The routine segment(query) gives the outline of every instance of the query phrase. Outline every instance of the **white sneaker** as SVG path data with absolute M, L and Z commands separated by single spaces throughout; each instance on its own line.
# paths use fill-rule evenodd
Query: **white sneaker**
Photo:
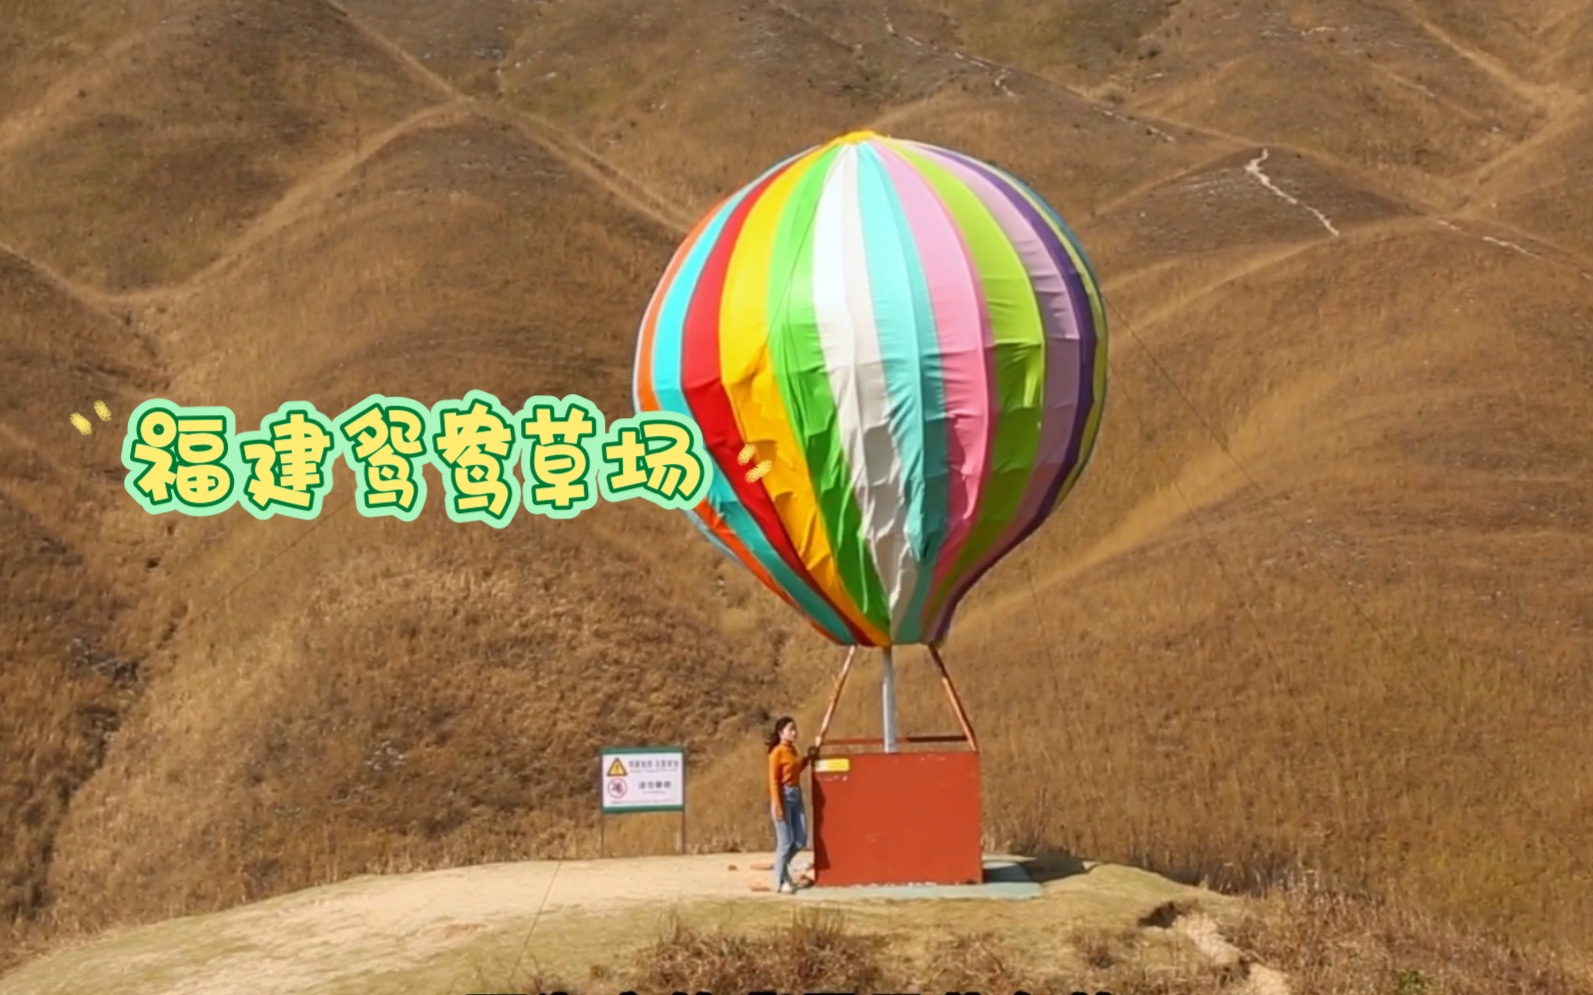
M 785 894 L 794 894 L 794 887 L 788 882 L 782 884 L 779 889 L 780 893 Z

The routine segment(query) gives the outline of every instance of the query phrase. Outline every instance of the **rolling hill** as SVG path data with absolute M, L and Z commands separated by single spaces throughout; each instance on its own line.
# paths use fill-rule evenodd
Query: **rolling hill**
M 0 35 L 0 544 L 0 813 L 0 913 L 24 940 L 215 909 L 363 872 L 591 851 L 593 750 L 619 740 L 685 742 L 693 754 L 692 837 L 700 846 L 768 846 L 755 735 L 782 710 L 814 727 L 840 656 L 676 515 L 633 501 L 560 522 L 521 513 L 504 531 L 447 519 L 437 476 L 416 523 L 361 517 L 346 466 L 316 521 L 148 516 L 122 490 L 125 417 L 145 397 L 230 406 L 247 428 L 288 400 L 335 414 L 374 392 L 429 402 L 486 389 L 515 409 L 531 394 L 581 392 L 614 418 L 627 414 L 635 330 L 652 288 L 687 226 L 716 199 L 797 148 L 861 127 L 957 147 L 1024 175 L 1074 226 L 1106 284 L 1114 331 L 1106 425 L 1095 462 L 1068 504 L 969 597 L 946 651 L 986 748 L 987 832 L 1000 845 L 1089 853 L 1242 888 L 1304 865 L 1336 883 L 1532 941 L 1585 946 L 1593 937 L 1587 858 L 1593 843 L 1593 597 L 1593 242 L 1589 171 L 1593 3 L 1415 0 L 1309 5 L 1291 0 L 1066 1 L 1034 20 L 1003 0 L 869 2 L 258 0 L 29 1 Z M 904 723 L 950 724 L 925 666 L 903 653 Z M 878 719 L 866 666 L 837 722 L 864 731 Z M 85 438 L 67 420 L 99 399 L 116 415 Z M 629 826 L 619 841 L 651 846 L 650 826 Z

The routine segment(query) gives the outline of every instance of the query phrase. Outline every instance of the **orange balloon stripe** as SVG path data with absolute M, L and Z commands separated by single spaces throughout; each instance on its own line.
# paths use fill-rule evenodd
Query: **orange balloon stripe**
M 656 395 L 652 389 L 651 360 L 657 321 L 663 299 L 676 273 L 727 198 L 722 198 L 712 209 L 706 212 L 672 257 L 644 316 L 638 351 L 636 382 L 640 411 L 660 411 Z M 690 511 L 765 585 L 789 605 L 815 629 L 830 638 L 828 634 L 763 567 L 726 525 L 708 502 L 703 501 Z

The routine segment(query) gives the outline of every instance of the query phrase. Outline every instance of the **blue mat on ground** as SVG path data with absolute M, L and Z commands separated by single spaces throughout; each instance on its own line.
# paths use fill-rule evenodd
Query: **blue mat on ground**
M 984 864 L 984 881 L 980 884 L 949 885 L 931 884 L 907 885 L 867 885 L 828 887 L 821 882 L 816 886 L 797 890 L 796 897 L 814 899 L 890 899 L 905 900 L 928 899 L 1020 899 L 1039 898 L 1042 893 L 1041 886 L 1031 879 L 1021 864 L 1011 861 L 987 859 Z

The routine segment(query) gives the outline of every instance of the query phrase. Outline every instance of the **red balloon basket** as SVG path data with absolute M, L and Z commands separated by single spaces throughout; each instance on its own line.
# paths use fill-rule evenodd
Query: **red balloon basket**
M 961 734 L 895 737 L 889 745 L 884 738 L 837 739 L 824 746 L 825 734 L 849 672 L 852 654 L 842 671 L 819 733 L 820 751 L 812 767 L 814 885 L 822 887 L 874 885 L 962 885 L 983 883 L 982 807 L 979 753 L 974 734 L 937 650 L 930 650 L 962 729 Z M 945 749 L 949 743 L 962 743 L 963 749 Z M 914 749 L 935 744 L 941 748 Z

